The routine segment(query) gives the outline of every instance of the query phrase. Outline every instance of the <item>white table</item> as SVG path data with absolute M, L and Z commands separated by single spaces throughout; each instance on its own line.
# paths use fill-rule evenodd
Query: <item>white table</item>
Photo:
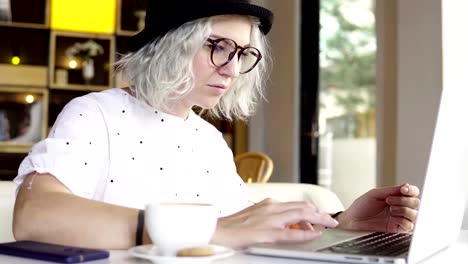
M 425 261 L 424 264 L 456 263 L 464 263 L 468 258 L 468 230 L 461 230 L 458 241 L 447 249 Z M 265 257 L 248 255 L 244 254 L 239 250 L 234 256 L 211 262 L 214 264 L 302 264 L 325 263 L 330 264 L 330 262 L 321 262 L 306 260 L 301 260 L 282 258 Z M 86 262 L 92 264 L 146 264 L 152 262 L 132 257 L 124 250 L 113 250 L 109 259 L 100 261 Z M 0 263 L 23 264 L 51 264 L 54 262 L 49 262 L 37 261 L 0 255 Z
M 456 263 L 460 263 L 465 261 L 468 259 L 468 230 L 461 230 L 458 241 L 447 249 L 425 261 L 424 264 Z M 302 260 L 270 257 L 256 256 L 243 254 L 242 252 L 237 252 L 234 256 L 211 262 L 214 264 L 284 264 L 300 264 L 323 263 L 330 264 L 330 262 L 323 262 L 307 260 Z M 110 264 L 123 264 L 146 263 L 150 263 L 143 260 L 136 259 L 131 257 L 124 251 L 111 251 Z

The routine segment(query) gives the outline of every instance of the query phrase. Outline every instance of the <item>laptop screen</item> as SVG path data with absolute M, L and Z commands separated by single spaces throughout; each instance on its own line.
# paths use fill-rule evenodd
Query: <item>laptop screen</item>
M 440 103 L 428 165 L 421 196 L 421 202 L 408 258 L 410 263 L 415 263 L 441 250 L 457 239 L 462 223 L 465 205 L 467 184 L 466 180 L 468 173 L 468 124 L 465 120 L 468 112 L 468 89 L 460 87 L 451 87 L 443 90 L 441 96 Z

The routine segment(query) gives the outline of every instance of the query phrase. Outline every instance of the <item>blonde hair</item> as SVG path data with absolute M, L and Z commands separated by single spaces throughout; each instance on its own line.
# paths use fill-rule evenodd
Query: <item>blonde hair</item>
M 192 61 L 195 55 L 205 42 L 211 33 L 211 24 L 217 17 L 210 18 L 204 18 L 189 22 L 175 29 L 147 44 L 138 51 L 124 55 L 116 64 L 116 71 L 121 71 L 123 75 L 134 87 L 135 96 L 142 101 L 157 109 L 167 109 L 170 101 L 181 98 L 191 90 L 193 86 Z M 251 40 L 250 44 L 260 50 L 263 57 L 256 67 L 246 74 L 241 74 L 232 85 L 230 89 L 221 97 L 217 105 L 211 109 L 206 109 L 210 115 L 219 118 L 234 119 L 244 119 L 250 116 L 254 111 L 256 104 L 260 98 L 264 98 L 263 91 L 270 70 L 269 66 L 271 61 L 269 48 L 266 38 L 260 31 L 258 27 L 259 22 L 257 18 L 252 18 Z

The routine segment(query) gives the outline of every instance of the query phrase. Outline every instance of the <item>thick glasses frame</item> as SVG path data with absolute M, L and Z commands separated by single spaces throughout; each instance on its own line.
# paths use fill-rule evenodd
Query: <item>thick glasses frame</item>
M 235 54 L 237 53 L 238 60 L 240 60 L 240 56 L 243 54 L 245 50 L 251 49 L 255 49 L 258 54 L 257 59 L 253 65 L 249 68 L 247 70 L 241 71 L 238 73 L 243 74 L 250 72 L 259 62 L 262 58 L 262 54 L 261 53 L 257 48 L 248 46 L 246 47 L 239 46 L 234 40 L 227 38 L 219 38 L 217 39 L 207 39 L 207 40 L 211 45 L 211 49 L 210 58 L 212 63 L 217 67 L 222 67 L 226 65 L 233 59 Z M 234 43 L 235 47 L 234 51 L 231 52 L 225 62 L 219 65 L 215 63 L 214 56 L 215 49 L 217 46 L 221 41 L 230 41 Z M 240 50 L 239 52 L 237 51 Z

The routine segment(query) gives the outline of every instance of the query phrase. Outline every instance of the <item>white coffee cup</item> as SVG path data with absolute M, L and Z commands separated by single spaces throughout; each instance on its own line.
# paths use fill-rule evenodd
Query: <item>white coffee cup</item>
M 154 203 L 146 205 L 145 218 L 145 224 L 149 235 L 160 255 L 169 256 L 175 256 L 180 249 L 191 247 L 205 246 L 208 245 L 215 231 L 217 222 L 217 212 L 214 205 L 206 204 L 174 203 Z

